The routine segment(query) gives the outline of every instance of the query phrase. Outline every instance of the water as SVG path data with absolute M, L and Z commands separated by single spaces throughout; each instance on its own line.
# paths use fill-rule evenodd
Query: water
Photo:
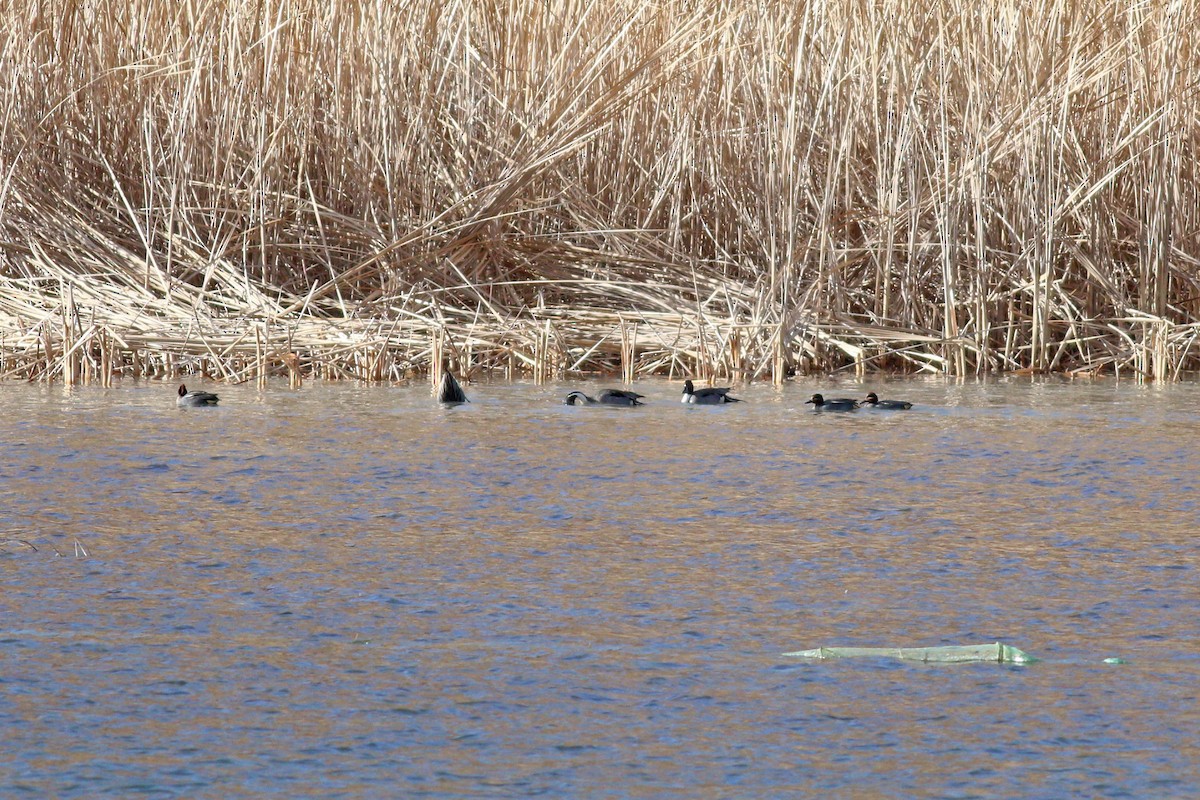
M 130 383 L 111 390 L 1 384 L 0 439 L 0 793 L 5 797 L 879 797 L 1180 797 L 1200 795 L 1200 743 L 1197 555 L 1200 387 L 1015 380 L 744 387 L 740 406 L 683 407 L 676 382 L 643 382 L 643 409 L 567 408 L 560 400 L 575 385 L 469 385 L 472 404 L 446 410 L 431 402 L 426 386 L 219 387 L 221 408 L 176 410 L 170 385 Z M 877 659 L 806 663 L 780 653 L 825 645 L 943 645 L 1002 640 L 1045 660 L 1032 666 L 925 665 Z M 860 395 L 869 389 L 918 403 L 911 412 L 813 415 L 802 402 L 813 391 Z

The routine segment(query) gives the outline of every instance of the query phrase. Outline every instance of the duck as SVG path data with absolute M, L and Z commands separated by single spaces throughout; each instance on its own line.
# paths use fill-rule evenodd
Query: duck
M 852 411 L 858 408 L 859 404 L 857 400 L 852 398 L 835 398 L 825 399 L 822 394 L 816 393 L 808 400 L 804 402 L 807 404 L 811 403 L 814 407 L 814 411 Z
M 631 391 L 611 389 L 604 389 L 597 398 L 593 398 L 581 391 L 577 390 L 568 393 L 564 401 L 566 405 L 586 404 L 584 405 L 599 404 L 622 406 L 631 406 L 644 405 L 640 401 L 644 396 Z
M 218 405 L 219 399 L 217 394 L 201 391 L 189 391 L 184 383 L 178 387 L 177 407 L 205 407 Z
M 870 392 L 862 403 L 867 407 L 883 410 L 904 410 L 912 408 L 913 404 L 907 401 L 893 400 L 880 400 L 875 392 Z
M 695 390 L 693 382 L 688 378 L 684 383 L 681 402 L 689 404 L 720 404 L 740 402 L 739 399 L 727 395 L 732 389 L 727 387 L 720 388 L 714 387 Z
M 469 402 L 458 380 L 447 370 L 443 375 L 440 385 L 438 395 L 438 401 L 444 404 L 455 405 Z

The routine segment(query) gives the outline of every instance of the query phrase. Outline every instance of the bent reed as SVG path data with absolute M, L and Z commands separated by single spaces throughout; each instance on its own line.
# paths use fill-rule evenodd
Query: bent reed
M 1162 381 L 1200 367 L 1200 252 L 1196 0 L 1167 3 L 1032 0 L 751 3 L 746 0 L 401 0 L 395 3 L 100 0 L 56 4 L 10 0 L 0 24 L 0 376 L 69 382 L 198 370 L 232 381 L 287 375 L 393 381 L 419 372 L 504 370 L 544 379 L 574 370 L 776 381 L 795 371 L 1109 371 Z

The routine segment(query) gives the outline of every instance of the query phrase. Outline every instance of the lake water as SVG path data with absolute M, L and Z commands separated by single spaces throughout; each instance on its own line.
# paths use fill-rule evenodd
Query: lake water
M 755 385 L 734 392 L 747 402 L 718 408 L 681 406 L 678 381 L 640 382 L 645 408 L 565 407 L 561 398 L 573 387 L 595 391 L 605 384 L 470 384 L 471 405 L 441 409 L 425 385 L 203 386 L 222 395 L 219 409 L 176 409 L 171 384 L 129 383 L 110 389 L 0 383 L 0 794 L 7 798 L 516 797 L 660 798 L 871 797 L 1200 797 L 1200 575 L 1200 386 L 1013 380 Z M 872 658 L 808 663 L 782 653 L 826 645 L 944 645 L 1002 641 L 1043 659 L 1034 665 L 933 665 Z M 871 389 L 918 404 L 907 413 L 813 414 L 803 402 L 813 391 L 860 396 Z

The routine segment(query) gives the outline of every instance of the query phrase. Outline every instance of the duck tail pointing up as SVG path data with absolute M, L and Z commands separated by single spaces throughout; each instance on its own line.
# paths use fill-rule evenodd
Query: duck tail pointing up
M 451 404 L 464 403 L 469 402 L 462 387 L 454 376 L 448 371 L 443 374 L 438 394 L 438 402 Z

